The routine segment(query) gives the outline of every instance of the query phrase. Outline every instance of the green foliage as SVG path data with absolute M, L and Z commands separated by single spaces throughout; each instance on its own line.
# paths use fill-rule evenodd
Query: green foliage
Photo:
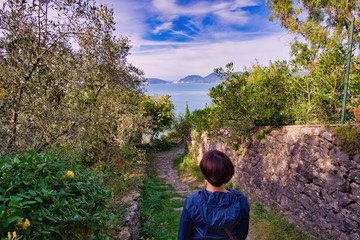
M 256 202 L 252 204 L 250 214 L 251 212 L 250 221 L 250 227 L 252 235 L 254 239 L 261 240 L 276 240 L 280 239 L 293 240 L 311 240 L 312 238 L 308 236 L 303 234 L 298 230 L 297 230 L 295 225 L 289 223 L 280 216 L 276 214 L 274 210 L 270 211 L 266 211 L 263 206 Z
M 149 152 L 157 152 L 166 151 L 179 146 L 178 142 L 174 141 L 171 140 L 173 139 L 168 139 L 168 137 L 161 135 L 163 136 L 159 139 L 160 138 L 154 138 L 152 142 L 150 143 L 145 144 L 141 145 L 141 148 Z
M 187 121 L 191 120 L 190 119 L 190 113 L 188 105 L 188 103 L 186 100 L 186 104 L 185 115 L 184 116 Z
M 16 1 L 8 0 L 0 11 L 1 19 L 0 29 L 2 33 L 0 37 L 0 93 L 0 148 L 6 153 L 13 153 L 29 149 L 41 150 L 49 147 L 54 148 L 61 147 L 71 153 L 81 152 L 89 164 L 109 158 L 116 151 L 116 147 L 130 143 L 138 143 L 142 132 L 146 132 L 149 121 L 138 113 L 137 102 L 141 93 L 140 86 L 143 82 L 142 72 L 127 62 L 130 47 L 128 38 L 114 36 L 114 25 L 113 12 L 104 5 L 95 5 L 94 1 L 75 0 L 65 1 Z M 52 16 L 62 16 L 57 18 Z
M 301 108 L 295 108 L 298 123 L 339 122 L 341 112 L 344 87 L 346 57 L 349 50 L 353 51 L 355 49 L 349 49 L 349 44 L 350 26 L 352 18 L 355 17 L 355 32 L 360 29 L 359 12 L 360 9 L 357 1 L 329 1 L 301 0 L 296 2 L 290 1 L 278 1 L 266 0 L 273 14 L 269 20 L 280 19 L 281 26 L 287 29 L 290 34 L 293 34 L 294 40 L 291 45 L 293 59 L 291 63 L 293 67 L 293 73 L 298 75 L 294 75 L 289 86 L 296 92 L 296 97 L 295 101 L 296 105 L 301 105 Z M 349 100 L 358 99 L 360 90 L 359 85 L 359 68 L 360 59 L 358 54 L 354 54 L 350 68 Z M 354 46 L 358 46 L 360 39 L 359 34 L 354 34 Z M 351 116 L 350 109 L 346 109 L 346 114 Z
M 261 141 L 265 136 L 265 135 L 270 133 L 271 131 L 271 129 L 265 129 L 261 131 L 261 133 L 256 136 L 259 141 Z
M 11 232 L 18 231 L 18 235 L 31 239 L 82 239 L 86 236 L 99 236 L 99 230 L 104 223 L 105 215 L 104 211 L 109 196 L 109 192 L 100 181 L 99 175 L 92 171 L 83 169 L 78 165 L 78 158 L 61 158 L 56 152 L 45 152 L 39 154 L 33 151 L 30 151 L 25 154 L 11 157 L 0 157 L 0 164 L 1 168 L 0 175 L 0 180 L 1 184 L 0 189 L 0 236 L 5 237 L 6 232 Z M 28 227 L 20 224 L 27 221 L 31 224 Z
M 339 145 L 344 149 L 344 151 L 350 155 L 353 155 L 359 153 L 360 145 L 360 130 L 350 125 L 346 126 L 339 126 L 334 129 L 334 132 L 336 137 L 339 141 Z
M 220 84 L 210 90 L 209 95 L 214 105 L 213 109 L 210 113 L 212 121 L 216 123 L 211 125 L 214 128 L 229 127 L 232 136 L 245 135 L 254 125 L 258 126 L 271 125 L 283 125 L 291 122 L 293 117 L 290 111 L 292 104 L 291 98 L 292 96 L 291 91 L 288 86 L 288 80 L 290 77 L 289 65 L 285 62 L 276 62 L 267 67 L 262 67 L 256 63 L 241 75 L 232 72 L 233 68 L 232 64 L 228 64 L 226 71 L 221 68 L 215 70 L 223 80 Z
M 139 104 L 139 108 L 141 115 L 146 117 L 150 117 L 152 121 L 152 125 L 151 127 L 152 131 L 151 140 L 161 132 L 165 130 L 170 128 L 174 120 L 174 106 L 170 100 L 170 95 L 161 96 L 157 96 L 153 97 L 148 95 L 144 95 L 141 100 Z
M 155 170 L 149 166 L 147 176 L 144 181 L 141 206 L 141 216 L 142 226 L 140 229 L 140 233 L 143 238 L 166 240 L 171 239 L 175 240 L 177 237 L 177 233 L 181 212 L 179 211 L 175 211 L 174 208 L 179 208 L 183 206 L 184 202 L 171 200 L 171 198 L 177 197 L 181 197 L 179 194 L 166 192 L 173 190 L 173 187 L 162 182 L 158 178 Z
M 235 143 L 231 145 L 231 149 L 235 151 L 237 151 L 238 154 L 241 155 L 243 151 L 242 147 L 237 143 Z
M 173 124 L 171 131 L 164 135 L 164 138 L 167 139 L 178 142 L 184 142 L 187 140 L 189 133 L 190 135 L 190 130 L 192 127 L 190 120 L 189 121 L 190 116 L 189 114 L 188 119 L 185 117 L 180 113 L 177 118 L 175 122 Z
M 211 114 L 210 116 L 211 111 L 211 107 L 207 107 L 205 108 L 200 110 L 196 110 L 191 113 L 190 120 L 191 124 L 194 126 L 196 131 L 199 132 L 207 131 L 209 132 L 213 130 L 212 126 L 211 125 Z
M 192 152 L 188 153 L 190 154 L 183 154 L 178 156 L 173 162 L 173 167 L 174 167 L 178 168 L 179 171 L 187 173 L 192 176 L 196 178 L 198 180 L 203 181 L 203 177 L 201 173 L 201 171 L 198 165 L 197 161 Z

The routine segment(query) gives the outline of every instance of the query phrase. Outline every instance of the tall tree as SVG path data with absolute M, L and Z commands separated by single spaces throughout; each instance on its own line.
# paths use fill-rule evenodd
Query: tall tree
M 44 147 L 64 145 L 71 146 L 88 153 L 93 148 L 104 151 L 107 147 L 122 143 L 132 138 L 132 134 L 141 129 L 145 120 L 139 116 L 135 100 L 141 92 L 139 87 L 143 80 L 142 72 L 127 62 L 130 47 L 128 38 L 114 36 L 113 12 L 103 5 L 97 6 L 94 1 L 76 0 L 23 1 L 19 0 L 8 0 L 0 11 L 0 127 L 0 148 L 8 152 L 17 151 L 28 148 L 43 149 Z
M 291 44 L 291 53 L 294 58 L 292 62 L 293 68 L 293 75 L 291 87 L 297 90 L 303 109 L 300 111 L 302 116 L 310 121 L 336 121 L 340 116 L 343 87 L 345 76 L 345 67 L 351 21 L 355 17 L 355 29 L 354 42 L 355 46 L 359 46 L 360 42 L 360 38 L 359 34 L 360 26 L 359 13 L 360 7 L 357 0 L 339 0 L 333 1 L 299 0 L 295 2 L 291 0 L 266 0 L 273 14 L 270 16 L 270 20 L 279 20 L 282 27 L 286 28 L 290 34 L 294 34 L 294 40 Z M 352 76 L 351 81 L 351 85 L 358 85 L 359 79 L 360 63 L 359 54 L 355 53 L 351 71 Z M 359 89 L 351 89 L 350 94 L 351 98 L 355 98 L 360 94 Z
M 163 131 L 169 129 L 175 120 L 174 117 L 174 106 L 170 100 L 171 95 L 157 96 L 153 97 L 149 95 L 144 95 L 142 99 L 139 104 L 139 109 L 141 114 L 146 117 L 150 118 L 152 123 L 151 129 L 152 129 L 151 137 L 150 142 L 156 136 Z
M 187 100 L 186 102 L 185 115 L 184 116 L 186 121 L 189 121 L 190 119 L 190 114 L 191 116 L 189 109 Z

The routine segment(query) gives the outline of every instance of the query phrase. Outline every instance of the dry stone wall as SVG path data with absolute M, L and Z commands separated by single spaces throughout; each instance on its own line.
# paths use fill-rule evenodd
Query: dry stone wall
M 192 139 L 192 149 L 197 149 L 198 161 L 207 150 L 217 149 L 223 151 L 231 158 L 235 166 L 235 175 L 232 182 L 240 186 L 241 191 L 251 199 L 259 202 L 268 208 L 273 207 L 285 216 L 287 220 L 297 225 L 300 229 L 309 233 L 315 237 L 323 239 L 360 240 L 360 153 L 350 156 L 342 151 L 332 131 L 333 126 L 328 127 L 320 126 L 287 126 L 279 128 L 274 128 L 259 141 L 256 137 L 262 129 L 258 130 L 253 136 L 253 141 L 245 141 L 236 149 L 226 142 L 227 132 L 223 130 L 223 136 L 219 139 L 209 138 L 204 132 L 199 139 Z M 360 124 L 354 126 L 360 129 Z

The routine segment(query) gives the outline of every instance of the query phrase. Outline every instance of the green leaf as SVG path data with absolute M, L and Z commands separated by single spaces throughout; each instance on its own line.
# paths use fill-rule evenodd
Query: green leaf
M 13 222 L 17 220 L 21 221 L 21 217 L 17 216 L 11 216 L 7 218 L 3 224 L 3 227 L 6 228 Z
M 8 206 L 11 207 L 15 206 L 15 207 L 19 206 L 19 202 L 12 200 L 10 201 Z
M 5 206 L 1 205 L 0 206 L 0 218 L 2 218 L 6 217 L 6 213 L 7 214 Z
M 22 200 L 24 198 L 18 195 L 14 195 L 16 196 L 10 196 L 10 199 L 18 202 Z
M 38 202 L 36 201 L 30 200 L 28 201 L 24 201 L 23 204 L 26 205 L 30 205 Z
M 37 192 L 33 190 L 29 190 L 28 192 L 33 196 L 36 196 L 37 194 Z

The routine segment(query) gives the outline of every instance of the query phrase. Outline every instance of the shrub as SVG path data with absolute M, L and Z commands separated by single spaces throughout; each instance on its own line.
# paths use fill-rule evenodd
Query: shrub
M 339 145 L 344 149 L 344 151 L 350 155 L 353 155 L 359 152 L 360 146 L 360 130 L 351 126 L 352 125 L 347 125 L 349 126 L 340 126 L 335 128 L 334 131 L 335 135 L 339 141 Z
M 105 215 L 103 210 L 106 205 L 109 192 L 100 182 L 99 175 L 90 170 L 83 169 L 78 165 L 75 157 L 65 158 L 60 158 L 59 154 L 52 152 L 37 153 L 32 150 L 22 155 L 9 157 L 0 157 L 0 227 L 0 237 L 5 237 L 7 233 L 17 231 L 19 236 L 23 236 L 27 239 L 80 239 L 87 235 L 99 234 L 96 229 L 102 224 L 102 220 Z

